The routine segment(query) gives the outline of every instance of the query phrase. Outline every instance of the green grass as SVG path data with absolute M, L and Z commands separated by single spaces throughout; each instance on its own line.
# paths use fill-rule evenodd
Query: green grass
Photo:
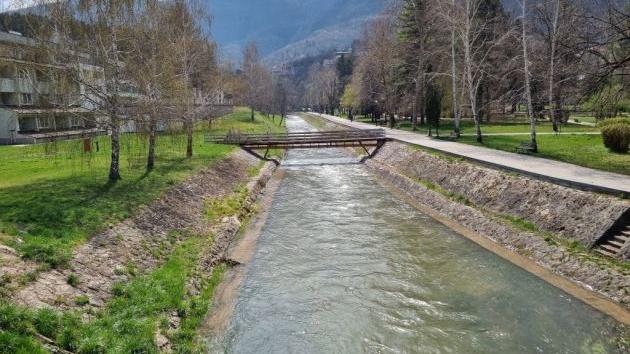
M 417 181 L 428 189 L 435 192 L 441 194 L 452 201 L 469 206 L 473 206 L 474 205 L 466 196 L 447 190 L 436 184 L 428 180 L 419 178 L 418 177 Z
M 539 151 L 535 156 L 562 161 L 590 168 L 630 175 L 630 154 L 623 154 L 613 153 L 604 147 L 601 135 L 565 135 L 563 136 L 538 136 Z M 519 144 L 527 139 L 521 136 L 485 136 L 482 144 L 477 143 L 474 137 L 462 137 L 458 142 L 474 145 L 480 145 L 491 148 L 505 151 L 514 152 Z
M 170 339 L 176 353 L 190 353 L 199 351 L 195 342 L 197 331 L 210 308 L 214 290 L 221 280 L 225 267 L 221 266 L 216 267 L 211 276 L 202 280 L 201 293 L 195 296 L 188 296 L 186 287 L 187 281 L 193 273 L 203 244 L 212 240 L 205 237 L 192 237 L 179 245 L 165 264 L 147 275 L 137 277 L 127 284 L 118 284 L 114 291 L 115 296 L 102 311 L 95 313 L 95 319 L 89 322 L 82 321 L 78 312 L 59 312 L 47 309 L 35 311 L 6 303 L 0 303 L 0 353 L 37 353 L 46 352 L 38 341 L 33 338 L 36 333 L 53 340 L 56 346 L 77 353 L 156 353 L 158 349 L 155 343 L 155 335 L 158 330 Z M 175 312 L 181 319 L 180 327 L 176 330 L 169 329 L 169 318 Z M 74 300 L 84 305 L 88 301 L 87 297 L 80 297 Z
M 604 147 L 601 135 L 538 135 L 539 152 L 535 156 L 561 161 L 595 169 L 630 175 L 630 154 L 619 154 L 611 152 Z M 523 142 L 528 140 L 528 136 L 492 135 L 483 136 L 483 144 L 477 143 L 474 136 L 467 136 L 474 133 L 474 122 L 465 119 L 461 124 L 463 136 L 457 141 L 462 143 L 481 146 L 511 152 L 516 152 L 517 147 Z M 482 133 L 492 134 L 511 133 L 528 133 L 530 128 L 529 124 L 521 123 L 482 123 Z M 562 127 L 562 132 L 568 133 L 591 132 L 598 132 L 599 128 L 572 124 L 567 124 Z M 553 133 L 551 122 L 539 122 L 537 128 L 538 133 Z M 446 120 L 442 123 L 441 130 L 444 136 L 450 134 L 453 128 L 452 120 Z M 403 130 L 411 130 L 411 123 L 406 122 L 399 122 L 399 128 Z M 426 127 L 419 127 L 418 134 L 427 134 Z M 358 121 L 369 122 L 369 118 L 359 117 Z
M 202 168 L 227 156 L 234 148 L 226 146 L 206 144 L 202 138 L 208 130 L 204 124 L 195 133 L 195 156 L 191 159 L 184 159 L 186 139 L 182 133 L 161 134 L 158 138 L 156 168 L 149 174 L 144 168 L 147 146 L 146 137 L 138 134 L 125 134 L 122 139 L 121 173 L 124 179 L 114 184 L 108 184 L 107 179 L 110 150 L 108 137 L 98 137 L 100 151 L 87 154 L 82 153 L 82 141 L 68 141 L 29 146 L 0 146 L 0 241 L 17 249 L 24 257 L 38 261 L 53 267 L 63 267 L 70 258 L 72 249 L 99 231 L 128 217 L 140 207 L 160 197 L 166 190 Z M 279 132 L 284 130 L 268 118 L 257 114 L 255 122 L 251 122 L 248 109 L 240 108 L 233 113 L 214 122 L 210 133 L 219 134 L 235 129 L 245 132 Z
M 248 189 L 244 186 L 239 186 L 232 194 L 225 197 L 208 200 L 205 207 L 205 212 L 210 221 L 215 222 L 226 216 L 237 215 L 245 204 L 248 196 Z
M 493 134 L 502 133 L 527 133 L 531 130 L 529 123 L 521 122 L 490 122 L 488 123 L 482 123 L 481 129 L 484 134 L 489 133 Z M 574 124 L 566 124 L 562 126 L 562 132 L 597 132 L 598 128 Z M 470 120 L 462 120 L 460 124 L 461 134 L 475 134 L 474 122 Z M 454 130 L 453 120 L 447 119 L 442 119 L 440 125 L 440 132 L 445 135 L 449 134 Z M 537 131 L 543 133 L 553 133 L 553 128 L 551 122 L 539 122 L 537 125 Z M 397 128 L 402 130 L 411 131 L 412 127 L 411 122 L 407 121 L 398 121 Z M 419 126 L 417 132 L 421 134 L 428 134 L 427 126 Z M 366 117 L 357 117 L 356 121 L 367 123 L 371 123 L 370 119 Z

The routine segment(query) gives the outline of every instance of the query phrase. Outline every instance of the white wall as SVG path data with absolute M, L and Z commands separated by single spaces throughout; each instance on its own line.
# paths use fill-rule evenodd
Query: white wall
M 11 130 L 15 130 L 15 134 L 17 134 L 18 125 L 17 122 L 17 117 L 16 113 L 11 110 L 0 108 L 0 142 L 9 142 L 11 138 Z

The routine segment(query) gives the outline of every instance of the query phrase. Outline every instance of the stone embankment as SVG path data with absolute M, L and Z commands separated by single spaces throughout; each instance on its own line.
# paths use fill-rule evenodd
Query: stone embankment
M 567 239 L 577 241 L 586 247 L 590 247 L 626 212 L 630 209 L 630 203 L 614 197 L 581 191 L 484 167 L 461 160 L 449 159 L 398 143 L 390 143 L 380 152 L 375 160 L 386 163 L 397 171 L 409 177 L 431 182 L 451 192 L 464 196 L 477 206 L 523 219 L 534 224 L 542 230 L 558 234 Z
M 367 164 L 379 177 L 411 197 L 415 201 L 478 234 L 485 237 L 586 288 L 597 292 L 630 310 L 630 272 L 619 266 L 577 250 L 570 243 L 576 242 L 586 247 L 591 246 L 630 206 L 629 202 L 613 197 L 579 191 L 545 182 L 492 169 L 459 159 L 439 155 L 401 143 L 391 142 L 386 145 L 373 160 L 368 160 Z M 536 225 L 534 230 L 525 230 L 532 225 Z M 527 227 L 517 227 L 519 223 Z
M 223 198 L 231 194 L 238 186 L 247 185 L 249 195 L 244 208 L 250 208 L 270 178 L 275 166 L 267 163 L 255 178 L 250 176 L 252 170 L 259 167 L 260 161 L 241 151 L 237 152 L 203 170 L 169 191 L 160 199 L 140 210 L 132 217 L 96 235 L 77 249 L 67 269 L 52 270 L 39 274 L 38 278 L 17 291 L 12 297 L 16 302 L 31 307 L 53 307 L 64 309 L 78 307 L 74 300 L 80 297 L 89 299 L 89 306 L 99 308 L 110 298 L 113 285 L 118 282 L 125 282 L 135 275 L 147 272 L 162 264 L 175 246 L 189 235 L 213 235 L 214 242 L 200 262 L 199 269 L 210 271 L 222 258 L 231 241 L 239 231 L 242 215 L 226 217 L 212 224 L 204 214 L 206 201 L 210 199 Z M 77 281 L 70 285 L 68 280 L 71 275 Z M 194 279 L 190 287 L 195 290 Z

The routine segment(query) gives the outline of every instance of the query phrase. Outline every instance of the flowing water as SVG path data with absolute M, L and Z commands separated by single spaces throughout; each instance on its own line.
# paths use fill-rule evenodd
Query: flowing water
M 232 318 L 225 334 L 215 340 L 213 351 L 231 353 L 582 353 L 612 353 L 616 351 L 613 343 L 615 321 L 536 277 L 491 253 L 401 201 L 377 183 L 363 165 L 338 163 L 357 161 L 340 150 L 291 150 L 284 165 L 285 176 L 275 195 L 266 224 L 258 241 L 257 249 L 239 293 Z M 292 131 L 307 131 L 311 127 L 299 117 L 292 117 L 286 122 Z

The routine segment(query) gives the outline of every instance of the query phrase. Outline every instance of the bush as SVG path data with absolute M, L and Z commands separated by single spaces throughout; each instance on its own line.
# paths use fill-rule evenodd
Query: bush
M 598 123 L 598 128 L 603 128 L 611 125 L 620 124 L 630 125 L 630 118 L 623 117 L 621 118 L 614 118 L 606 119 Z
M 75 304 L 79 306 L 84 306 L 88 304 L 90 300 L 88 296 L 84 295 L 80 295 L 75 298 Z
M 61 330 L 62 324 L 60 316 L 54 311 L 50 309 L 43 309 L 38 311 L 35 317 L 34 322 L 35 328 L 37 332 L 47 337 L 52 339 L 56 338 L 57 334 Z
M 69 250 L 62 249 L 58 245 L 52 244 L 25 243 L 25 244 L 19 246 L 19 250 L 22 254 L 24 258 L 47 264 L 53 268 L 61 268 L 66 267 L 71 258 L 71 254 Z
M 630 124 L 618 123 L 605 126 L 602 130 L 604 145 L 612 151 L 620 153 L 627 153 L 630 148 Z
M 67 284 L 73 287 L 76 287 L 79 283 L 79 279 L 78 275 L 72 273 L 68 275 L 66 281 L 67 279 Z

